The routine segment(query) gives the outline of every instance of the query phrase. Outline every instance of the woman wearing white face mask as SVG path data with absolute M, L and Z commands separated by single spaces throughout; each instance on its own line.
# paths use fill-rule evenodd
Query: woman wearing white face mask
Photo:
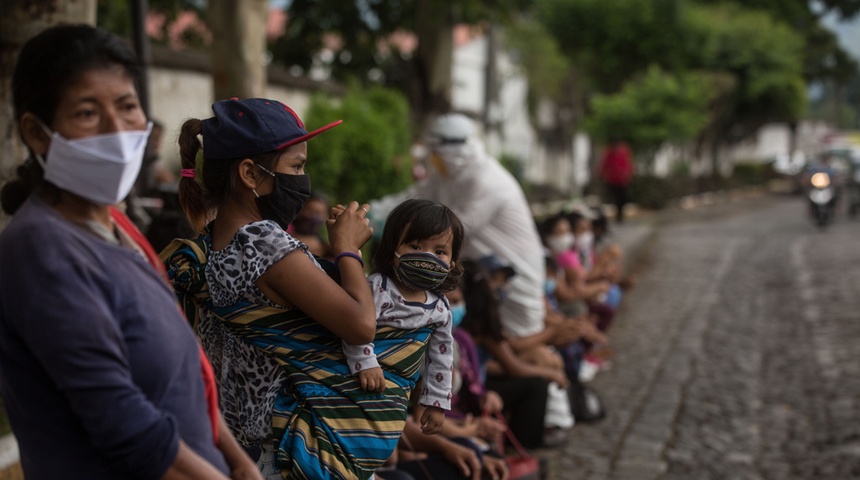
M 223 448 L 233 437 L 222 435 L 216 446 L 216 431 L 207 412 L 205 385 L 200 372 L 204 368 L 193 333 L 178 310 L 174 296 L 142 254 L 141 246 L 128 230 L 112 221 L 112 205 L 124 199 L 138 174 L 150 126 L 138 102 L 136 83 L 141 73 L 133 55 L 117 37 L 89 26 L 59 26 L 47 30 L 30 40 L 21 51 L 13 77 L 14 110 L 22 138 L 31 156 L 18 170 L 20 178 L 2 188 L 3 210 L 15 216 L 0 235 L 0 389 L 20 448 L 23 471 L 28 479 L 78 478 L 82 479 L 175 478 L 219 479 L 253 465 L 232 440 L 233 450 Z
M 588 311 L 587 303 L 606 293 L 610 286 L 605 282 L 590 282 L 586 277 L 588 271 L 583 267 L 583 263 L 578 252 L 578 246 L 588 246 L 588 237 L 582 233 L 574 231 L 568 218 L 563 215 L 555 215 L 543 221 L 539 229 L 542 238 L 551 256 L 557 263 L 563 274 L 559 276 L 556 286 L 555 293 L 560 305 L 561 310 L 566 314 L 573 317 L 579 317 Z

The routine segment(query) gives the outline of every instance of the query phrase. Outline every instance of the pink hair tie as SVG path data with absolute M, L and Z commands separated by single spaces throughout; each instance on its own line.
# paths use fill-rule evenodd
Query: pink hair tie
M 192 169 L 181 169 L 180 173 L 181 177 L 190 178 L 195 178 L 196 174 L 196 173 L 195 169 L 191 168 Z

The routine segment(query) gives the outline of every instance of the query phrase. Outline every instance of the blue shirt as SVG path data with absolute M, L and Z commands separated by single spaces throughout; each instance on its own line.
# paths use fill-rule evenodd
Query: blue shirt
M 162 477 L 177 455 L 180 440 L 226 474 L 228 470 L 221 453 L 215 447 L 207 412 L 196 339 L 177 306 L 173 293 L 140 254 L 126 247 L 112 244 L 67 220 L 39 199 L 31 196 L 0 235 L 0 389 L 20 450 L 22 467 L 27 480 L 56 479 L 154 479 Z

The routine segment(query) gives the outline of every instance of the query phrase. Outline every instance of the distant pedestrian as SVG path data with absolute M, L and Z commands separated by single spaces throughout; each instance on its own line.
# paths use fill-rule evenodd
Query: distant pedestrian
M 629 185 L 632 178 L 634 169 L 630 150 L 626 143 L 617 139 L 613 139 L 604 152 L 599 165 L 599 173 L 607 192 L 616 208 L 616 214 L 615 218 L 618 223 L 622 223 L 624 219 L 624 207 L 630 201 L 629 192 Z

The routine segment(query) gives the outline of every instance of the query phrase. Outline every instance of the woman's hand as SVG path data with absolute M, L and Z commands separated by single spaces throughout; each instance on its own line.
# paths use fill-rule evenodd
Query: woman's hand
M 359 372 L 359 376 L 361 387 L 366 391 L 375 391 L 381 393 L 385 390 L 385 378 L 382 369 L 379 367 L 374 367 Z
M 219 411 L 218 416 L 218 441 L 217 446 L 224 457 L 231 471 L 231 479 L 236 480 L 264 480 L 257 465 L 248 455 L 235 438 L 224 420 L 223 416 Z
M 583 333 L 577 324 L 573 320 L 564 319 L 561 323 L 557 323 L 550 326 L 553 332 L 552 340 L 551 341 L 552 345 L 561 347 L 566 346 L 583 337 Z
M 444 412 L 440 407 L 428 406 L 421 416 L 420 423 L 422 432 L 426 435 L 432 435 L 438 433 L 441 429 L 445 419 Z
M 349 252 L 358 253 L 363 245 L 371 238 L 373 230 L 366 216 L 370 208 L 368 204 L 359 205 L 357 201 L 352 201 L 345 207 L 339 204 L 331 209 L 330 218 L 326 221 L 331 247 L 335 253 Z
M 442 453 L 445 459 L 457 467 L 465 477 L 471 478 L 473 480 L 480 480 L 482 468 L 479 460 L 475 452 L 469 448 L 450 441 L 446 443 Z
M 495 442 L 503 435 L 507 428 L 506 424 L 493 417 L 484 416 L 477 419 L 477 436 L 489 442 Z
M 507 480 L 509 477 L 509 471 L 506 462 L 502 459 L 497 458 L 486 454 L 483 458 L 484 469 L 489 475 L 492 480 Z

